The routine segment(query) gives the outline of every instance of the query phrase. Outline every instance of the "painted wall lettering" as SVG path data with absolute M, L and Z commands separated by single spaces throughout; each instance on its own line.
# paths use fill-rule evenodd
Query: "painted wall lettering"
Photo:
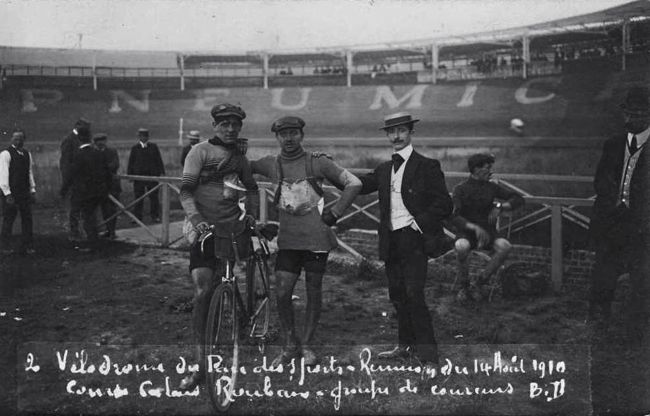
M 411 109 L 418 109 L 422 107 L 422 97 L 428 86 L 426 85 L 417 85 L 410 90 L 398 99 L 389 86 L 381 86 L 377 87 L 374 99 L 369 108 L 371 110 L 378 110 L 382 108 L 382 101 L 385 101 L 389 109 L 395 109 L 399 107 L 404 103 L 408 101 L 408 103 L 404 108 Z
M 21 112 L 34 112 L 38 111 L 37 102 L 39 105 L 43 104 L 52 105 L 62 100 L 64 95 L 61 91 L 53 89 L 22 89 L 21 92 L 22 105 Z
M 120 98 L 128 104 L 137 110 L 141 112 L 149 112 L 149 96 L 152 90 L 140 90 L 141 97 L 140 101 L 123 90 L 111 90 L 112 103 L 109 109 L 109 113 L 120 113 L 122 109 L 119 102 Z
M 545 102 L 550 100 L 555 97 L 555 93 L 550 93 L 546 95 L 537 97 L 527 97 L 528 90 L 530 86 L 536 83 L 540 83 L 558 85 L 561 81 L 561 77 L 548 77 L 550 78 L 538 79 L 531 79 L 525 83 L 515 91 L 515 97 L 516 101 L 522 104 L 537 104 Z
M 273 108 L 284 110 L 294 111 L 302 109 L 305 107 L 308 101 L 310 92 L 311 92 L 312 88 L 300 88 L 301 95 L 300 100 L 297 104 L 284 104 L 283 101 L 284 88 L 280 88 L 276 89 L 272 89 L 271 92 L 272 96 L 272 100 L 271 104 Z

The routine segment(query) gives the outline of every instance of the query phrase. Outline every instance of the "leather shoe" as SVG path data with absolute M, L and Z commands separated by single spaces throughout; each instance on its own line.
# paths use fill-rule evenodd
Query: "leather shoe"
M 394 349 L 378 353 L 378 357 L 383 359 L 406 358 L 410 357 L 413 351 L 411 346 L 405 346 L 397 345 Z

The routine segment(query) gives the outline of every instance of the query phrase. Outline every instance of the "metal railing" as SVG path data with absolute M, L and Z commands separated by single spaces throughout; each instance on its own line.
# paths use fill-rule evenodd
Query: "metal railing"
M 508 224 L 499 226 L 500 231 L 507 228 L 514 232 L 520 232 L 541 222 L 551 220 L 551 277 L 554 289 L 558 291 L 562 288 L 563 274 L 563 219 L 571 222 L 585 229 L 589 229 L 589 218 L 574 209 L 578 207 L 589 207 L 593 205 L 594 197 L 584 198 L 541 196 L 532 194 L 512 184 L 512 180 L 590 183 L 593 178 L 585 176 L 540 175 L 516 174 L 501 174 L 498 179 L 499 183 L 520 194 L 528 205 L 541 205 L 541 208 L 517 218 L 511 218 Z M 118 211 L 112 216 L 103 221 L 102 224 L 121 214 L 127 215 L 156 240 L 161 247 L 168 247 L 183 237 L 177 238 L 174 242 L 170 238 L 170 210 L 172 192 L 179 195 L 181 178 L 175 177 L 154 177 L 135 175 L 118 175 L 121 180 L 158 182 L 158 184 L 139 198 L 125 205 L 111 196 L 111 200 L 117 205 Z M 160 235 L 156 233 L 129 211 L 136 203 L 143 200 L 156 189 L 161 189 L 161 224 Z M 339 219 L 339 224 L 363 216 L 378 224 L 380 218 L 370 210 L 379 203 L 375 196 L 371 201 L 361 204 L 354 201 L 346 214 Z M 259 182 L 259 196 L 260 222 L 269 221 L 269 201 L 273 201 L 276 186 L 268 182 Z M 325 208 L 332 207 L 341 195 L 341 191 L 331 186 L 324 186 L 324 191 L 334 198 L 325 204 Z M 364 258 L 360 253 L 339 239 L 339 245 L 356 258 Z M 446 178 L 467 178 L 467 172 L 445 172 Z M 370 172 L 370 169 L 349 169 L 358 175 Z

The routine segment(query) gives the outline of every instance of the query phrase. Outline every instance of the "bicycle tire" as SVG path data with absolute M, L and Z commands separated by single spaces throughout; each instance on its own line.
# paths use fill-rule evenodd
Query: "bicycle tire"
M 270 293 L 269 267 L 265 257 L 261 255 L 257 254 L 250 257 L 247 262 L 246 276 L 247 302 L 247 308 L 251 321 L 248 330 L 248 335 L 254 337 L 264 337 L 268 332 L 269 328 L 271 308 Z
M 233 394 L 237 380 L 239 360 L 239 320 L 234 290 L 230 284 L 220 284 L 212 295 L 206 329 L 206 343 L 205 347 L 206 361 L 206 385 L 212 404 L 217 412 L 226 412 L 234 399 Z M 218 362 L 218 368 L 214 368 Z

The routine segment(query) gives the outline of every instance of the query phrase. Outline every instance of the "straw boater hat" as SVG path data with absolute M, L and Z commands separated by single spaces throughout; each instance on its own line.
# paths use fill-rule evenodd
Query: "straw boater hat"
M 385 130 L 389 128 L 394 127 L 399 125 L 416 123 L 421 120 L 415 119 L 409 113 L 403 112 L 397 112 L 399 113 L 392 114 L 384 117 L 384 126 L 379 129 L 381 130 Z
M 191 140 L 195 140 L 200 141 L 201 137 L 200 136 L 200 132 L 197 130 L 192 130 L 186 135 L 187 139 Z

